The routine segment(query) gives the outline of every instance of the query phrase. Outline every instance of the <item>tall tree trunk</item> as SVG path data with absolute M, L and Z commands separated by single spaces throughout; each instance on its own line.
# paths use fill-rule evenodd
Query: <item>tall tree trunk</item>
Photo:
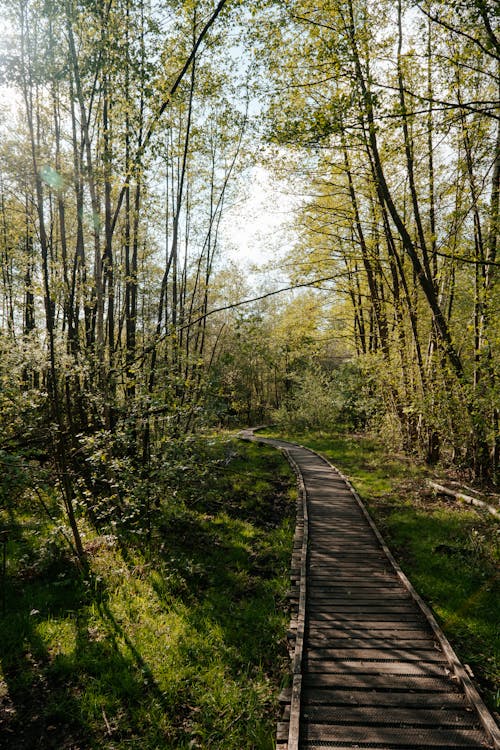
M 381 201 L 386 205 L 391 218 L 400 236 L 405 251 L 411 261 L 415 275 L 428 303 L 441 345 L 457 377 L 461 382 L 463 375 L 463 365 L 453 343 L 450 331 L 447 322 L 439 305 L 434 285 L 419 257 L 417 249 L 402 217 L 396 206 L 387 182 L 378 144 L 377 131 L 373 107 L 373 97 L 364 74 L 358 48 L 357 35 L 352 0 L 348 0 L 349 20 L 346 30 L 350 41 L 357 81 L 360 87 L 362 99 L 362 104 L 367 123 L 368 139 L 377 178 L 376 185 Z
M 23 93 L 30 143 L 38 224 L 44 297 L 45 323 L 49 349 L 48 395 L 56 430 L 52 437 L 54 449 L 53 454 L 60 478 L 61 491 L 67 516 L 72 532 L 75 549 L 79 559 L 83 564 L 85 555 L 75 513 L 75 497 L 66 450 L 66 430 L 61 398 L 58 385 L 58 373 L 56 359 L 55 326 L 55 308 L 52 294 L 49 265 L 49 255 L 50 251 L 45 222 L 44 197 L 38 156 L 39 144 L 35 130 L 33 98 L 33 82 L 31 74 L 31 67 L 29 43 L 29 30 L 27 26 L 27 17 L 22 10 L 20 19 L 21 35 L 21 54 L 23 73 Z

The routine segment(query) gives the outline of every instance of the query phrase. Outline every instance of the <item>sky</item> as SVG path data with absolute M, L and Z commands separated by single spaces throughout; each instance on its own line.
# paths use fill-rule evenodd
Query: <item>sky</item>
M 293 226 L 294 210 L 297 206 L 297 198 L 290 194 L 287 184 L 273 176 L 265 166 L 260 165 L 250 168 L 247 182 L 240 191 L 239 196 L 231 207 L 226 210 L 223 220 L 222 231 L 222 241 L 228 246 L 230 259 L 239 265 L 243 264 L 249 267 L 253 264 L 262 265 L 275 260 L 284 254 L 292 246 L 294 239 Z

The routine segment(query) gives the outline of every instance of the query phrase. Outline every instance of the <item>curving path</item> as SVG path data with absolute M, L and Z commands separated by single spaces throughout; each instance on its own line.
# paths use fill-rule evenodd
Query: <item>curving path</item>
M 240 435 L 282 449 L 301 480 L 305 518 L 299 523 L 292 566 L 293 597 L 298 609 L 292 685 L 282 723 L 278 725 L 277 746 L 280 750 L 315 750 L 321 748 L 387 750 L 421 750 L 438 747 L 442 750 L 500 748 L 500 731 L 432 615 L 394 561 L 358 497 L 346 479 L 324 459 L 308 449 L 285 442 L 255 437 L 250 429 Z

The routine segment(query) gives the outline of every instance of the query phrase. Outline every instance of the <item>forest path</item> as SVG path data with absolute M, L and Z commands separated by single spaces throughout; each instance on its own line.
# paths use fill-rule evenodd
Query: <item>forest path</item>
M 297 472 L 302 488 L 304 515 L 298 522 L 291 576 L 295 585 L 290 596 L 297 606 L 295 656 L 293 662 L 294 679 L 283 721 L 278 725 L 277 746 L 280 750 L 315 750 L 321 748 L 387 750 L 460 749 L 500 748 L 500 731 L 432 615 L 395 562 L 359 498 L 345 478 L 323 458 L 309 449 L 279 440 L 261 438 L 248 429 L 240 437 L 268 444 L 282 450 Z

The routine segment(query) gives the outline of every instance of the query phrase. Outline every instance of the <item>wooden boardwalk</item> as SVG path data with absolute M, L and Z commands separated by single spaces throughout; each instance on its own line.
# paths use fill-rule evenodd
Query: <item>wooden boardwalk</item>
M 278 725 L 277 746 L 280 750 L 315 750 L 321 748 L 387 750 L 460 749 L 500 748 L 500 731 L 430 612 L 395 563 L 357 496 L 348 483 L 326 460 L 307 449 L 280 441 L 256 438 L 283 450 L 295 468 L 302 483 L 304 517 L 299 520 L 292 569 L 292 599 L 296 604 L 293 688 L 289 692 L 282 722 Z

